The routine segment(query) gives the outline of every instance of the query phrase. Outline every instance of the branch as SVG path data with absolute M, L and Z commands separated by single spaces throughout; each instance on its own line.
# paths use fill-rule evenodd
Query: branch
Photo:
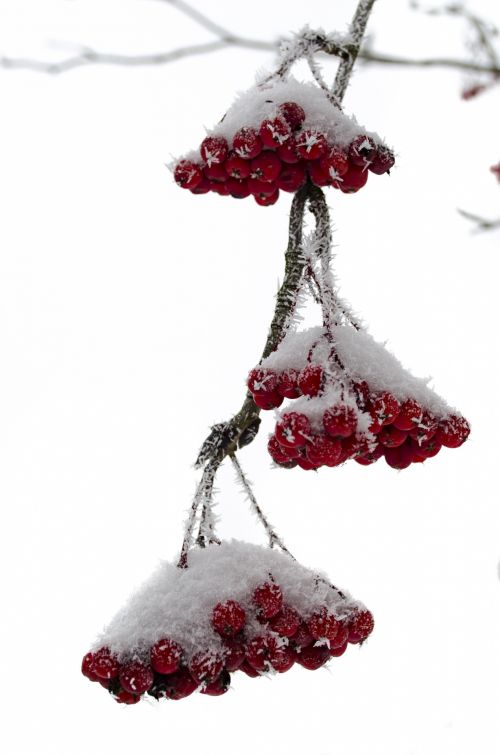
M 374 4 L 375 0 L 359 0 L 350 28 L 350 40 L 351 44 L 348 57 L 341 62 L 338 68 L 333 87 L 333 92 L 339 102 L 341 102 L 345 94 L 352 72 L 355 62 L 359 54 L 360 49 L 364 36 L 367 23 Z
M 473 232 L 477 232 L 494 230 L 500 227 L 500 218 L 489 220 L 477 215 L 461 209 L 458 209 L 458 212 L 466 219 L 476 224 L 476 226 L 473 230 Z

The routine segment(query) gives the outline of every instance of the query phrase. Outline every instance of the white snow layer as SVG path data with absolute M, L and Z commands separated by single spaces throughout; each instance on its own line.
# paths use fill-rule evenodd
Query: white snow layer
M 331 358 L 332 345 L 346 369 L 348 376 L 357 381 L 365 380 L 373 392 L 389 391 L 400 401 L 410 398 L 414 399 L 424 408 L 438 417 L 447 416 L 454 410 L 437 394 L 428 385 L 430 378 L 424 379 L 413 376 L 383 344 L 378 342 L 365 330 L 357 330 L 351 325 L 332 326 L 333 344 L 326 339 L 324 327 L 317 327 L 298 332 L 289 331 L 275 352 L 261 362 L 261 366 L 280 372 L 288 368 L 301 369 L 307 365 L 309 356 L 312 364 L 319 364 L 327 368 L 331 366 L 338 370 Z M 318 401 L 318 397 L 311 399 L 300 399 L 301 402 Z M 292 407 L 299 409 L 299 402 L 294 402 Z
M 188 660 L 198 651 L 210 649 L 222 650 L 221 640 L 211 626 L 212 610 L 218 602 L 234 599 L 242 605 L 248 615 L 244 635 L 251 637 L 266 631 L 256 618 L 255 608 L 252 604 L 252 594 L 256 587 L 272 578 L 282 589 L 284 602 L 297 610 L 305 620 L 316 610 L 325 605 L 338 618 L 349 617 L 356 608 L 365 608 L 362 604 L 353 600 L 346 592 L 342 598 L 323 574 L 303 567 L 286 554 L 274 549 L 240 541 L 233 540 L 203 548 L 196 548 L 189 552 L 188 569 L 180 569 L 168 562 L 162 562 L 154 573 L 131 597 L 126 605 L 120 610 L 94 644 L 94 649 L 107 645 L 122 661 L 134 653 L 145 654 L 157 640 L 167 637 L 181 644 Z

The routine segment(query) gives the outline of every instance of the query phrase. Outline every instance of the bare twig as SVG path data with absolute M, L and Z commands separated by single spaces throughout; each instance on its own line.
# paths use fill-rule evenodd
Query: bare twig
M 177 564 L 178 568 L 187 568 L 188 564 L 188 553 L 193 543 L 193 533 L 195 525 L 197 512 L 201 504 L 211 505 L 212 494 L 215 477 L 221 462 L 216 459 L 211 459 L 206 465 L 203 471 L 201 479 L 196 489 L 195 493 L 186 524 L 184 536 L 179 560 Z
M 489 220 L 487 219 L 467 211 L 458 208 L 458 212 L 466 219 L 476 224 L 472 232 L 478 232 L 494 230 L 500 227 L 500 218 Z
M 373 7 L 375 0 L 359 0 L 350 28 L 350 38 L 351 44 L 348 57 L 341 62 L 338 69 L 333 88 L 333 92 L 340 103 L 342 101 L 350 79 L 354 65 L 359 53 L 364 36 L 369 17 Z

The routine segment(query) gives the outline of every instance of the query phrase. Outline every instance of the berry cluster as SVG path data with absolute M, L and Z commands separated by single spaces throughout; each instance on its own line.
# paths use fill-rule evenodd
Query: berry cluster
M 350 644 L 360 644 L 370 635 L 374 625 L 372 614 L 362 606 L 351 601 L 323 578 L 316 576 L 309 582 L 308 609 L 304 610 L 304 580 L 300 581 L 302 594 L 297 600 L 297 591 L 292 589 L 287 592 L 269 572 L 267 579 L 250 589 L 248 593 L 219 601 L 208 610 L 205 623 L 201 622 L 197 628 L 197 647 L 193 648 L 187 632 L 185 646 L 176 632 L 165 631 L 164 635 L 147 647 L 133 648 L 127 652 L 113 652 L 112 642 L 86 654 L 83 659 L 82 672 L 90 681 L 99 683 L 108 690 L 118 703 L 136 704 L 145 693 L 157 699 L 179 700 L 198 690 L 204 695 L 219 696 L 228 691 L 232 673 L 239 670 L 252 677 L 274 672 L 285 673 L 296 663 L 309 670 L 317 670 L 331 658 L 341 656 Z M 202 625 L 206 627 L 205 645 L 199 638 Z M 222 547 L 213 544 L 207 551 Z M 292 560 L 280 554 L 280 558 Z
M 300 369 L 290 367 L 277 369 L 267 366 L 258 367 L 249 373 L 247 384 L 256 405 L 265 410 L 279 407 L 285 399 L 297 399 L 300 410 L 283 412 L 268 443 L 268 450 L 275 464 L 287 468 L 300 467 L 306 470 L 317 469 L 322 466 L 335 467 L 352 458 L 362 465 L 371 465 L 383 456 L 387 464 L 396 469 L 403 469 L 437 455 L 442 447 L 457 448 L 467 439 L 470 431 L 469 424 L 463 417 L 444 409 L 442 405 L 434 402 L 433 411 L 402 388 L 396 396 L 389 384 L 386 390 L 372 387 L 367 380 L 352 377 L 333 347 L 328 345 L 328 358 L 319 363 L 309 361 Z
M 193 153 L 178 161 L 174 167 L 174 178 L 178 185 L 198 195 L 212 191 L 220 195 L 241 198 L 252 196 L 260 206 L 273 205 L 279 198 L 280 191 L 295 192 L 309 179 L 319 187 L 331 186 L 345 193 L 355 193 L 367 183 L 369 172 L 380 174 L 388 173 L 394 164 L 394 153 L 375 136 L 367 134 L 354 120 L 348 118 L 330 103 L 319 88 L 292 82 L 255 92 L 251 90 L 238 101 L 212 133 L 201 142 L 198 155 Z

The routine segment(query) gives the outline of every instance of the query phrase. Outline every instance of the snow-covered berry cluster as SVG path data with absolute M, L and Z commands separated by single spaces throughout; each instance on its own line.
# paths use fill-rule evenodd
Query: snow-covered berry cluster
M 286 468 L 299 467 L 308 470 L 326 466 L 335 467 L 352 458 L 362 465 L 370 465 L 382 457 L 392 468 L 403 469 L 414 463 L 420 463 L 436 455 L 442 447 L 457 448 L 467 439 L 470 429 L 467 421 L 447 406 L 424 382 L 411 376 L 382 345 L 375 342 L 367 333 L 347 325 L 334 327 L 328 334 L 321 327 L 300 333 L 288 333 L 278 350 L 249 373 L 247 384 L 256 404 L 263 409 L 279 408 L 285 398 L 297 400 L 293 411 L 287 410 L 279 414 L 274 433 L 269 439 L 268 450 L 275 463 Z
M 82 673 L 93 682 L 98 682 L 109 691 L 117 702 L 134 705 L 145 693 L 157 699 L 179 700 L 198 690 L 204 695 L 219 696 L 228 690 L 233 672 L 240 671 L 251 677 L 288 671 L 296 663 L 309 670 L 316 670 L 332 658 L 343 655 L 349 644 L 360 644 L 370 635 L 374 624 L 371 613 L 332 585 L 326 578 L 299 565 L 288 555 L 255 545 L 233 541 L 191 551 L 188 569 L 181 569 L 165 564 L 119 614 L 96 647 L 83 658 Z
M 242 198 L 253 196 L 258 205 L 272 205 L 278 200 L 280 191 L 295 192 L 309 179 L 319 187 L 333 186 L 345 193 L 355 193 L 367 183 L 369 172 L 379 174 L 388 173 L 394 164 L 394 154 L 377 136 L 368 134 L 353 120 L 344 115 L 329 102 L 322 90 L 307 84 L 300 84 L 294 80 L 252 90 L 238 100 L 221 122 L 202 142 L 198 154 L 191 154 L 178 161 L 174 168 L 174 178 L 178 185 L 196 194 L 212 191 L 223 196 Z M 288 99 L 289 95 L 295 95 L 294 99 Z

